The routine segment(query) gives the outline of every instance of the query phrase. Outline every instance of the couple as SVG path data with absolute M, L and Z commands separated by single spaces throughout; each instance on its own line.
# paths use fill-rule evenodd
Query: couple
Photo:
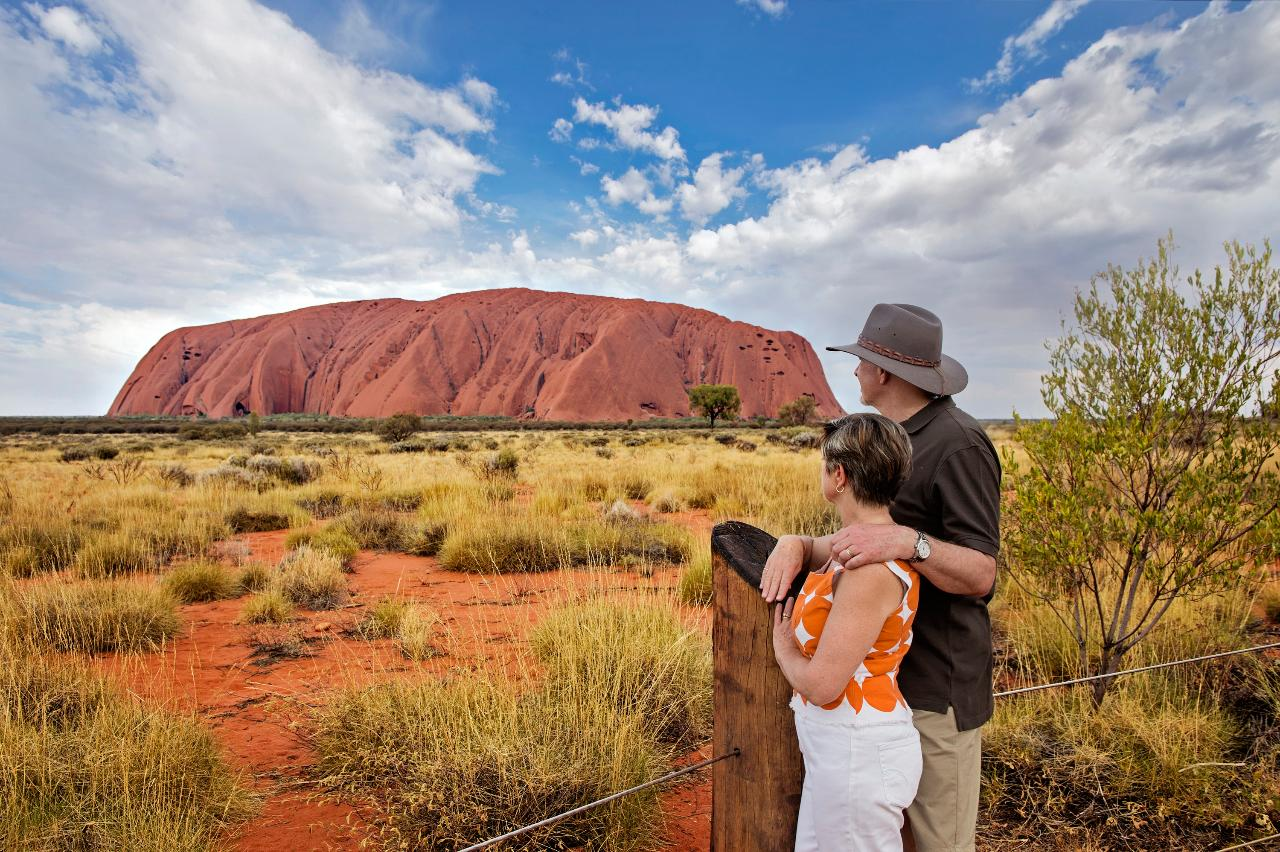
M 917 850 L 931 852 L 974 849 L 980 773 L 980 726 L 992 715 L 992 650 L 987 604 L 995 587 L 1000 469 L 995 449 L 980 426 L 950 399 L 968 383 L 964 367 L 942 353 L 942 326 L 936 315 L 912 305 L 880 304 L 874 308 L 857 342 L 829 349 L 855 354 L 862 401 L 880 413 L 847 416 L 826 425 L 822 448 L 821 492 L 841 513 L 842 530 L 824 537 L 783 536 L 769 557 L 760 583 L 764 599 L 776 602 L 773 643 L 777 662 L 795 691 L 792 703 L 805 772 L 795 848 L 799 850 Z M 797 600 L 781 600 L 796 575 L 806 567 L 811 571 Z

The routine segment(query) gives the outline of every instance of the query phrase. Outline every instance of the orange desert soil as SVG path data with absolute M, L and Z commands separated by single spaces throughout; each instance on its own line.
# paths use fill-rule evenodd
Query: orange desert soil
M 496 670 L 501 665 L 516 674 L 529 660 L 522 643 L 529 628 L 552 606 L 584 591 L 615 590 L 643 594 L 678 583 L 679 571 L 671 567 L 646 578 L 636 571 L 578 572 L 523 575 L 471 575 L 443 570 L 435 559 L 362 550 L 348 579 L 353 598 L 345 608 L 333 611 L 300 611 L 293 626 L 305 637 L 311 657 L 276 660 L 256 659 L 247 639 L 254 628 L 236 623 L 245 598 L 182 606 L 186 630 L 163 654 L 101 656 L 102 666 L 122 677 L 137 693 L 175 709 L 193 712 L 210 726 L 232 764 L 247 773 L 263 800 L 259 814 L 227 837 L 225 848 L 239 852 L 354 849 L 371 834 L 374 815 L 315 786 L 308 770 L 315 757 L 305 738 L 308 711 L 331 689 L 407 676 L 437 676 L 468 669 Z M 367 641 L 349 633 L 371 605 L 390 593 L 421 602 L 443 619 L 434 643 L 442 653 L 419 663 L 406 660 L 390 640 Z M 703 770 L 664 792 L 662 808 L 667 820 L 663 849 L 681 852 L 710 848 L 710 770 Z M 250 559 L 273 565 L 281 557 L 286 530 L 239 536 L 252 549 Z M 707 536 L 712 524 L 704 511 L 666 516 Z M 684 610 L 688 625 L 709 630 L 709 613 L 696 607 Z M 679 761 L 684 765 L 709 756 L 710 743 Z

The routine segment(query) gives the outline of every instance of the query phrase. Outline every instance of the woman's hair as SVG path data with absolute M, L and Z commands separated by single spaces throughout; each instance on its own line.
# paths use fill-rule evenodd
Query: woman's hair
M 823 459 L 829 473 L 843 467 L 849 483 L 848 487 L 853 497 L 863 503 L 880 506 L 889 506 L 911 470 L 911 445 L 906 431 L 897 422 L 878 414 L 865 413 L 849 415 L 826 423 L 821 447 Z

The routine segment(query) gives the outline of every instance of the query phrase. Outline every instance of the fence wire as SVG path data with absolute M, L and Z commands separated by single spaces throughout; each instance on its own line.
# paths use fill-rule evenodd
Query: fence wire
M 643 790 L 675 779 L 724 760 L 741 756 L 740 748 L 733 750 L 672 772 L 652 780 L 514 830 L 507 833 L 464 848 L 458 852 L 478 852 L 500 843 Z M 1242 654 L 1280 648 L 1280 641 L 1255 646 L 1101 674 L 1041 684 L 994 693 L 993 698 L 1005 698 L 1043 690 L 1092 682 Z M 1280 833 L 1221 849 L 1216 852 L 1227 852 L 1250 848 L 1266 841 L 1280 840 Z

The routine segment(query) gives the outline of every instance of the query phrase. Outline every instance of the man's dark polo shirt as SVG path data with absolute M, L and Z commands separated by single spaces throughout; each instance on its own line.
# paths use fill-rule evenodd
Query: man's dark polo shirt
M 977 550 L 994 557 L 999 547 L 1000 464 L 997 453 L 981 426 L 946 396 L 935 399 L 902 424 L 910 436 L 913 450 L 911 475 L 900 490 L 890 510 L 896 523 L 922 531 L 931 538 Z M 959 731 L 980 727 L 992 715 L 992 642 L 987 606 L 995 587 L 983 597 L 959 596 L 940 591 L 922 575 L 919 605 L 913 628 L 912 646 L 901 664 L 898 683 L 911 708 L 943 713 L 953 706 Z

